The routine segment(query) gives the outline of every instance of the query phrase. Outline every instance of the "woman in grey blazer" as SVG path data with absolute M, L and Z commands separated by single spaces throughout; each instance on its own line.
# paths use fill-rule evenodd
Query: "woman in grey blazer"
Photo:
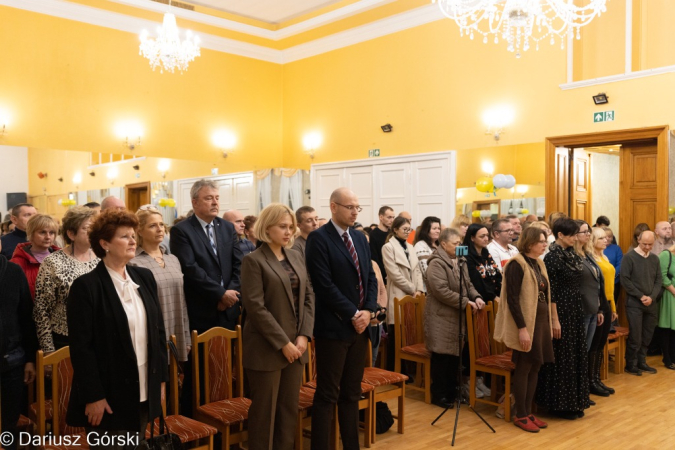
M 243 335 L 243 363 L 249 381 L 252 404 L 249 411 L 249 450 L 293 449 L 294 443 L 299 394 L 304 366 L 308 362 L 307 344 L 312 335 L 314 322 L 314 295 L 308 279 L 303 256 L 298 252 L 289 248 L 297 226 L 294 213 L 285 205 L 271 204 L 262 211 L 255 225 L 255 233 L 264 244 L 243 259 L 241 275 L 242 283 L 242 301 L 246 317 Z

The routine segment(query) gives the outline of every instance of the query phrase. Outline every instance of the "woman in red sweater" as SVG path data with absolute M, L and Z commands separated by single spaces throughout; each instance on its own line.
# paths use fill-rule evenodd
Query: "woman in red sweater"
M 42 261 L 54 251 L 61 249 L 53 244 L 58 232 L 58 223 L 50 216 L 42 214 L 36 214 L 30 218 L 27 224 L 26 231 L 29 241 L 24 243 L 18 244 L 14 252 L 11 262 L 19 265 L 25 274 L 29 285 L 32 299 L 35 300 L 35 284 Z

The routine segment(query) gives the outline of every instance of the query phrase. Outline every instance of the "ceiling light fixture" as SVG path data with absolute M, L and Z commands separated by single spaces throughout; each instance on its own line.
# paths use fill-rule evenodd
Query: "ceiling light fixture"
M 186 38 L 181 41 L 178 28 L 176 24 L 176 19 L 174 14 L 168 12 L 164 14 L 162 26 L 158 27 L 157 32 L 158 37 L 155 39 L 150 38 L 147 30 L 143 30 L 140 36 L 141 43 L 140 45 L 139 54 L 148 59 L 153 71 L 156 67 L 160 66 L 160 74 L 165 70 L 173 73 L 176 68 L 182 73 L 187 70 L 188 64 L 200 55 L 199 38 L 193 35 L 191 31 L 186 31 Z M 169 7 L 171 7 L 171 1 L 169 1 Z
M 456 22 L 459 27 L 461 36 L 467 35 L 473 40 L 475 32 L 483 36 L 483 42 L 487 44 L 489 35 L 494 35 L 494 42 L 498 44 L 500 35 L 507 43 L 507 49 L 512 52 L 519 58 L 521 49 L 526 52 L 530 47 L 530 42 L 533 41 L 538 51 L 540 41 L 550 38 L 551 45 L 555 44 L 555 36 L 559 37 L 561 48 L 564 48 L 566 38 L 574 36 L 580 40 L 580 28 L 588 24 L 597 16 L 606 11 L 606 0 L 432 0 L 432 3 L 438 3 L 443 14 Z

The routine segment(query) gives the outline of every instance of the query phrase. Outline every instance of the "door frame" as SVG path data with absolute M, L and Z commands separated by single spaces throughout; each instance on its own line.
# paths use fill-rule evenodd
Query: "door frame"
M 560 193 L 556 184 L 555 157 L 557 147 L 587 147 L 620 144 L 651 139 L 656 139 L 657 143 L 657 221 L 668 220 L 669 184 L 669 125 L 660 126 L 632 129 L 551 137 L 545 138 L 545 193 L 546 213 L 547 217 L 554 211 L 553 206 L 558 204 L 558 197 Z M 624 186 L 620 186 L 621 191 Z

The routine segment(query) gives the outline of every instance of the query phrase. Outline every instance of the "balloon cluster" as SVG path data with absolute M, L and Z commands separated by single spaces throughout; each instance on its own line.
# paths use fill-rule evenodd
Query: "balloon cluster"
M 488 193 L 488 194 L 492 192 L 496 197 L 496 190 L 503 188 L 509 189 L 514 187 L 516 183 L 516 178 L 512 175 L 497 174 L 492 178 L 485 176 L 479 178 L 476 182 L 476 189 L 480 192 Z
M 68 207 L 70 206 L 74 206 L 78 203 L 75 200 L 71 199 L 59 199 L 57 202 L 59 205 Z
M 176 203 L 175 199 L 169 198 L 163 198 L 159 200 L 158 205 L 161 207 L 175 207 L 176 205 Z
M 473 210 L 471 214 L 473 218 L 478 218 L 482 217 L 483 218 L 490 217 L 492 214 L 493 213 L 489 210 Z

